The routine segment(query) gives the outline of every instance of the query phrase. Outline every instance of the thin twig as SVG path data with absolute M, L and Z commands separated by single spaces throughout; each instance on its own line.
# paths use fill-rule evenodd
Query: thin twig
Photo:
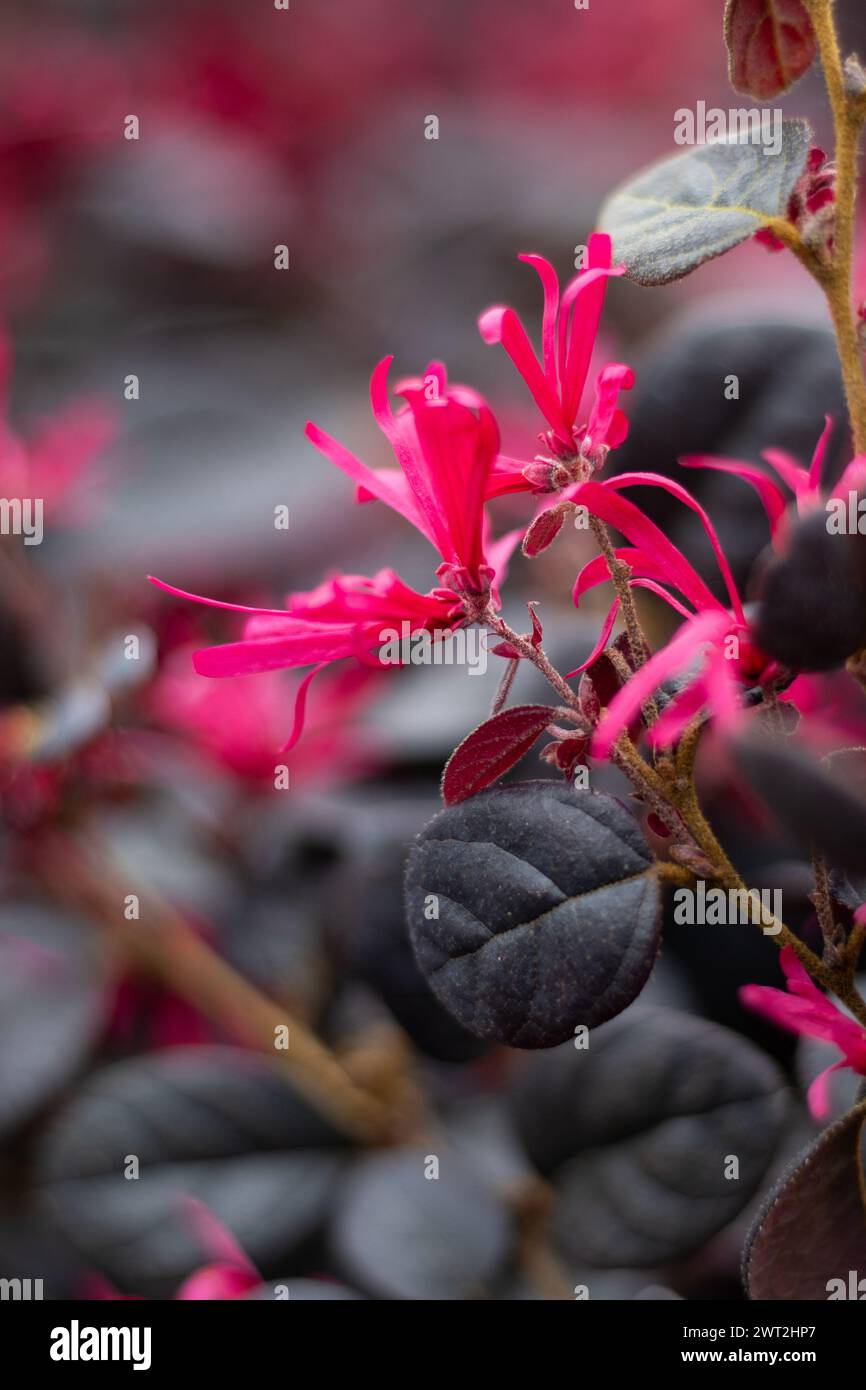
M 356 1085 L 333 1054 L 304 1023 L 261 993 L 193 932 L 181 914 L 152 891 L 135 887 L 121 866 L 113 866 L 102 847 L 86 846 L 68 834 L 44 841 L 35 866 L 45 888 L 64 903 L 74 902 L 90 911 L 107 928 L 124 953 L 172 989 L 241 1046 L 267 1054 L 290 1073 L 295 1084 L 317 1108 L 348 1134 L 364 1142 L 384 1142 L 390 1137 L 391 1119 L 383 1105 Z M 138 897 L 142 920 L 125 920 L 124 903 L 131 893 Z M 288 1028 L 288 1046 L 280 1049 L 275 1042 Z

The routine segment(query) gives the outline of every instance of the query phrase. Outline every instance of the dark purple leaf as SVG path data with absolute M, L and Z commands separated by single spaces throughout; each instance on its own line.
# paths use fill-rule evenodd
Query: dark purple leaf
M 854 872 L 860 871 L 866 859 L 866 797 L 860 793 L 866 751 L 851 750 L 835 755 L 829 766 L 814 759 L 803 748 L 750 732 L 733 741 L 732 749 L 737 765 L 748 784 L 807 854 L 817 848 L 835 867 Z
M 744 1254 L 744 1275 L 749 1298 L 759 1301 L 825 1301 L 832 1291 L 828 1281 L 841 1279 L 847 1287 L 851 1270 L 859 1280 L 866 1272 L 866 1209 L 863 1202 L 864 1178 L 862 1148 L 865 1111 L 860 1105 L 826 1129 L 776 1186 L 751 1231 Z
M 734 1218 L 759 1186 L 778 1142 L 785 1105 L 783 1077 L 767 1056 L 733 1032 L 683 1013 L 640 1005 L 593 1034 L 585 1051 L 570 1044 L 533 1060 L 517 1084 L 512 1103 L 518 1132 L 533 1163 L 552 1183 L 557 1196 L 550 1218 L 551 1236 L 568 1261 L 606 1267 L 656 1265 L 694 1250 Z
M 842 665 L 847 658 L 866 644 L 866 536 L 828 533 L 826 512 L 821 508 L 792 524 L 783 552 L 771 559 L 758 576 L 758 604 L 755 625 L 756 640 L 764 651 L 792 670 L 821 671 Z
M 505 1206 L 462 1159 L 446 1149 L 433 1156 L 420 1149 L 394 1151 L 369 1157 L 352 1172 L 342 1192 L 332 1226 L 331 1241 L 336 1259 L 354 1283 L 378 1297 L 393 1300 L 455 1300 L 480 1296 L 503 1267 L 513 1236 Z M 430 1157 L 436 1160 L 437 1170 L 431 1168 Z
M 660 891 L 644 836 L 632 814 L 613 797 L 549 782 L 527 782 L 490 790 L 439 813 L 420 835 L 409 857 L 406 898 L 410 933 L 418 962 L 439 1000 L 475 1035 L 526 1048 L 550 1047 L 571 1036 L 578 1024 L 593 1028 L 627 1007 L 646 982 L 659 946 Z
M 342 1137 L 305 1102 L 269 1059 L 231 1047 L 179 1047 L 121 1062 L 91 1076 L 58 1117 L 45 1139 L 40 1165 L 46 1200 L 59 1226 L 87 1263 L 126 1292 L 167 1298 L 192 1269 L 206 1262 L 192 1226 L 182 1220 L 184 1196 L 197 1197 L 226 1225 L 263 1274 L 277 1274 L 319 1227 L 340 1169 Z M 125 1176 L 131 1155 L 138 1159 L 138 1178 Z

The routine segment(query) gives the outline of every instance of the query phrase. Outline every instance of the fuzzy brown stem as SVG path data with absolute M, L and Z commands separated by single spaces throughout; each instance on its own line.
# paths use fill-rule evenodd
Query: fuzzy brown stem
M 565 705 L 575 711 L 579 711 L 579 702 L 576 694 L 552 664 L 542 648 L 534 645 L 530 639 L 521 636 L 511 629 L 500 616 L 491 609 L 484 615 L 483 620 L 493 632 L 504 640 L 540 671 L 559 695 Z
M 384 1142 L 390 1137 L 391 1119 L 379 1102 L 356 1086 L 334 1055 L 307 1026 L 244 979 L 191 930 L 182 915 L 152 892 L 142 888 L 136 894 L 144 910 L 142 921 L 126 921 L 123 912 L 124 901 L 135 888 L 124 871 L 68 835 L 44 842 L 36 866 L 44 886 L 62 901 L 75 903 L 92 913 L 106 927 L 124 955 L 149 971 L 241 1046 L 267 1054 L 286 1070 L 309 1101 L 344 1131 L 364 1143 Z M 288 1048 L 278 1050 L 274 1041 L 282 1028 L 288 1028 Z

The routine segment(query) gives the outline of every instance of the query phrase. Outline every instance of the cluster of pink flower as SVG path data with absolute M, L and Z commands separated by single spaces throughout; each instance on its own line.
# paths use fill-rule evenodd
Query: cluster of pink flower
M 540 277 L 544 299 L 539 359 L 516 312 L 502 305 L 487 310 L 478 321 L 483 340 L 505 347 L 543 416 L 542 452 L 527 462 L 500 454 L 498 425 L 489 406 L 473 388 L 448 383 L 441 363 L 430 363 L 423 377 L 400 381 L 395 389 L 405 403 L 393 411 L 388 392 L 389 357 L 378 363 L 371 380 L 372 411 L 400 467 L 372 469 L 315 424 L 307 425 L 308 439 L 356 484 L 358 501 L 380 500 L 412 524 L 439 552 L 438 585 L 420 594 L 387 567 L 372 575 L 334 574 L 312 591 L 289 594 L 283 609 L 253 609 L 187 594 L 155 580 L 171 593 L 249 615 L 242 641 L 196 652 L 195 669 L 202 675 L 220 677 L 286 668 L 311 668 L 298 688 L 294 726 L 287 749 L 301 736 L 308 683 L 324 667 L 347 657 L 373 664 L 385 629 L 444 634 L 499 609 L 499 589 L 520 531 L 492 538 L 486 504 L 504 494 L 529 493 L 540 500 L 529 534 L 544 536 L 528 553 L 536 553 L 555 535 L 567 510 L 582 506 L 629 541 L 615 553 L 631 570 L 630 583 L 660 595 L 684 620 L 678 631 L 615 695 L 592 740 L 591 755 L 604 759 L 651 693 L 672 676 L 689 672 L 688 680 L 652 730 L 653 740 L 669 744 L 700 709 L 708 707 L 722 728 L 738 718 L 740 687 L 773 682 L 780 672 L 755 641 L 729 565 L 709 516 L 684 486 L 665 476 L 645 471 L 600 477 L 609 452 L 626 439 L 628 425 L 618 397 L 634 383 L 631 368 L 618 362 L 600 369 L 589 408 L 580 412 L 609 278 L 622 272 L 611 264 L 610 239 L 597 233 L 590 240 L 586 265 L 562 292 L 554 268 L 539 255 L 522 256 Z M 677 547 L 623 492 L 637 485 L 663 489 L 698 515 L 712 546 L 728 595 L 723 603 Z M 690 456 L 682 463 L 730 471 L 754 485 L 766 509 L 774 542 L 782 536 L 787 502 L 781 489 L 757 466 L 728 460 Z M 829 424 L 807 472 L 776 449 L 764 456 L 804 509 L 820 501 L 820 473 Z M 574 588 L 574 602 L 610 578 L 606 559 L 600 555 L 581 570 Z M 620 600 L 614 599 L 595 649 L 580 671 L 603 651 L 616 621 Z
M 542 450 L 531 462 L 500 454 L 498 425 L 486 400 L 468 386 L 448 384 L 443 365 L 433 362 L 422 377 L 402 381 L 394 388 L 405 404 L 393 410 L 386 381 L 391 359 L 380 361 L 371 378 L 373 417 L 392 449 L 398 468 L 371 468 L 314 423 L 306 426 L 309 440 L 356 484 L 358 502 L 381 501 L 415 527 L 439 554 L 436 586 L 421 594 L 388 568 L 370 576 L 336 573 L 312 591 L 289 594 L 284 609 L 253 609 L 192 595 L 153 580 L 170 593 L 248 615 L 242 641 L 195 652 L 194 667 L 202 675 L 219 677 L 309 667 L 298 689 L 290 749 L 301 735 L 308 685 L 317 672 L 343 658 L 374 665 L 384 630 L 408 624 L 407 631 L 443 635 L 467 623 L 488 621 L 500 608 L 499 590 L 511 555 L 522 534 L 526 554 L 537 554 L 555 537 L 569 511 L 581 507 L 626 538 L 615 556 L 629 567 L 629 584 L 655 592 L 684 620 L 669 642 L 636 669 L 601 713 L 588 752 L 605 759 L 655 690 L 677 675 L 680 687 L 648 734 L 655 743 L 670 744 L 701 709 L 727 730 L 741 717 L 743 688 L 774 685 L 783 673 L 758 645 L 719 538 L 706 511 L 684 486 L 669 477 L 644 471 L 600 477 L 609 453 L 626 439 L 628 424 L 618 398 L 633 385 L 633 372 L 623 363 L 606 364 L 598 373 L 588 409 L 581 410 L 609 277 L 618 275 L 605 234 L 591 237 L 586 266 L 562 292 L 554 268 L 539 255 L 521 257 L 538 273 L 544 294 L 539 358 L 516 312 L 502 305 L 487 310 L 478 321 L 483 340 L 504 346 L 543 417 Z M 821 994 L 789 952 L 782 957 L 793 996 L 754 986 L 744 990 L 744 1002 L 791 1028 L 835 1041 L 844 1050 L 844 1064 L 866 1075 L 866 1034 Z M 711 545 L 728 597 L 720 601 L 679 548 L 623 493 L 637 485 L 662 489 L 697 514 Z M 690 455 L 682 465 L 720 470 L 751 484 L 764 505 L 774 546 L 783 543 L 788 514 L 787 494 L 766 471 L 744 461 Z M 764 460 L 790 491 L 801 514 L 822 505 L 821 473 L 830 427 L 827 420 L 808 470 L 777 448 L 765 450 Z M 486 507 L 494 498 L 521 492 L 539 499 L 529 527 L 493 538 Z M 574 602 L 611 578 L 607 557 L 600 555 L 582 568 L 574 587 Z M 578 671 L 595 661 L 609 641 L 621 601 L 614 599 L 593 652 Z M 862 481 L 866 458 L 851 463 L 833 495 L 842 495 Z M 828 1101 L 822 1084 L 811 1095 L 816 1112 L 823 1113 Z M 505 642 L 496 650 L 508 657 L 516 654 Z

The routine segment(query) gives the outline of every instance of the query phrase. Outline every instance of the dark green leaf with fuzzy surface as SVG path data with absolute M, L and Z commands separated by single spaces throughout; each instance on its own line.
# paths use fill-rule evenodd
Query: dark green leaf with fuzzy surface
M 660 891 L 643 834 L 631 813 L 613 797 L 547 782 L 528 782 L 490 790 L 439 813 L 420 835 L 409 857 L 406 901 L 409 928 L 418 963 L 441 1002 L 475 1035 L 526 1048 L 551 1047 L 572 1035 L 577 1025 L 595 1027 L 625 1008 L 645 984 L 659 947 Z

